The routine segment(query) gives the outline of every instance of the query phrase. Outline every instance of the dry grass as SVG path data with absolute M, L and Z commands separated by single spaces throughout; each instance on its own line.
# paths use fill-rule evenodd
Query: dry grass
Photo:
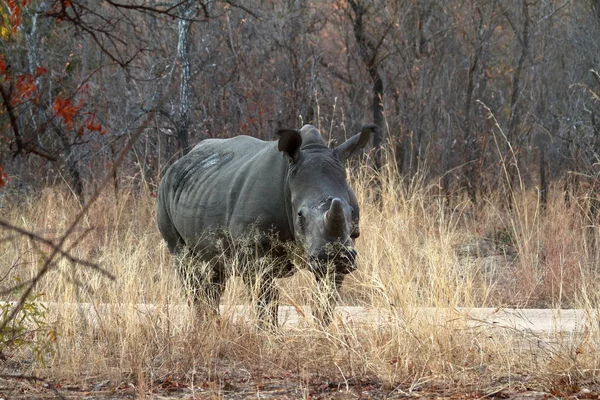
M 507 210 L 499 199 L 490 198 L 475 207 L 466 202 L 447 207 L 434 188 L 416 180 L 408 182 L 386 172 L 379 197 L 374 195 L 370 170 L 362 169 L 355 174 L 353 185 L 361 203 L 360 269 L 347 279 L 341 296 L 344 304 L 384 309 L 390 317 L 380 323 L 358 324 L 339 318 L 326 330 L 316 328 L 309 320 L 277 334 L 262 333 L 253 324 L 232 319 L 228 305 L 247 304 L 248 296 L 237 278 L 230 282 L 224 298 L 225 313 L 219 324 L 195 322 L 155 223 L 155 199 L 150 193 L 106 195 L 92 207 L 81 229 L 94 228 L 73 244 L 72 254 L 96 262 L 118 277 L 114 283 L 92 271 L 61 261 L 39 287 L 45 301 L 70 304 L 88 302 L 90 308 L 51 306 L 48 318 L 57 335 L 44 364 L 36 363 L 30 367 L 51 379 L 132 380 L 145 389 L 168 376 L 178 376 L 192 388 L 200 382 L 214 382 L 213 391 L 230 390 L 222 382 L 258 382 L 266 376 L 289 377 L 300 388 L 307 387 L 315 377 L 350 384 L 367 380 L 377 383 L 383 391 L 399 393 L 423 389 L 460 387 L 483 392 L 505 388 L 522 389 L 528 387 L 554 388 L 558 379 L 566 385 L 587 385 L 598 381 L 600 336 L 597 326 L 584 327 L 574 335 L 549 334 L 545 337 L 509 329 L 473 328 L 463 319 L 457 319 L 443 310 L 455 307 L 584 307 L 591 315 L 599 311 L 597 257 L 590 243 L 588 225 L 584 217 L 584 200 L 567 207 L 559 190 L 553 192 L 546 210 L 542 211 L 534 191 L 523 191 L 517 196 L 513 210 Z M 2 210 L 4 219 L 49 237 L 58 236 L 80 206 L 63 190 L 51 188 Z M 21 237 L 0 243 L 0 276 L 7 274 L 2 286 L 16 277 L 25 280 L 35 275 L 44 249 Z M 283 303 L 301 306 L 308 303 L 313 282 L 308 272 L 280 282 Z M 417 307 L 437 307 L 440 311 L 424 317 Z M 27 352 L 11 354 L 12 358 L 27 361 Z M 141 309 L 139 304 L 153 304 L 155 308 Z

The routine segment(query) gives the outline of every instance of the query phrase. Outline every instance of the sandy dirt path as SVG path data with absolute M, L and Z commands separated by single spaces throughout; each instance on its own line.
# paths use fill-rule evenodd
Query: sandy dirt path
M 354 325 L 384 326 L 411 323 L 417 321 L 427 323 L 449 325 L 460 323 L 470 327 L 497 329 L 508 329 L 539 334 L 574 333 L 600 326 L 600 310 L 566 309 L 527 309 L 505 308 L 428 308 L 424 307 L 389 309 L 341 306 L 336 308 L 335 320 L 339 323 Z M 154 315 L 168 316 L 174 322 L 190 318 L 192 312 L 188 306 L 182 305 L 126 304 L 58 303 L 43 303 L 50 313 L 56 315 L 75 313 L 91 322 L 114 313 L 120 314 L 127 313 L 141 319 L 148 318 Z M 309 325 L 312 319 L 309 307 L 296 307 L 283 305 L 279 307 L 279 321 L 283 328 L 291 329 Z M 221 315 L 235 321 L 252 319 L 254 309 L 249 305 L 221 305 Z

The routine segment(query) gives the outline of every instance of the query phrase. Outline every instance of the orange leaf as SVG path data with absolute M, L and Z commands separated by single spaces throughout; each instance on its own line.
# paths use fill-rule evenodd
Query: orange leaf
M 8 176 L 7 174 L 3 172 L 3 165 L 0 165 L 0 188 L 6 186 L 8 178 Z
M 59 94 L 55 100 L 52 108 L 55 115 L 63 120 L 64 124 L 68 126 L 71 129 L 73 129 L 74 125 L 73 119 L 77 113 L 83 105 L 82 101 L 77 105 L 72 104 L 70 99 L 63 99 Z
M 34 78 L 30 75 L 17 75 L 16 87 L 17 91 L 15 98 L 12 102 L 26 101 L 34 97 L 37 91 L 37 89 Z
M 10 13 L 10 19 L 13 26 L 12 29 L 13 33 L 16 33 L 19 26 L 21 22 L 21 6 L 14 1 L 16 0 L 6 0 Z
M 36 78 L 42 75 L 43 74 L 47 73 L 47 69 L 42 67 L 38 67 L 36 68 L 36 72 L 35 74 Z
M 95 123 L 95 113 L 91 113 L 88 117 L 86 121 L 86 129 L 91 132 L 98 132 L 102 135 L 106 133 L 106 131 L 105 131 L 100 123 Z

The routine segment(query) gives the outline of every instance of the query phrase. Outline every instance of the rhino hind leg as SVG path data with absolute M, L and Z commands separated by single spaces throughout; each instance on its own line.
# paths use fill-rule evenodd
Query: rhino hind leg
M 226 283 L 226 277 L 223 273 L 223 269 L 218 262 L 214 261 L 210 262 L 199 261 L 194 259 L 196 257 L 185 257 L 178 265 L 178 273 L 183 284 L 185 292 L 191 299 L 197 314 L 201 320 L 209 320 L 218 316 L 220 299 L 224 291 Z
M 220 314 L 219 309 L 220 300 L 225 288 L 226 281 L 219 271 L 213 271 L 211 275 L 202 284 L 195 294 L 194 300 L 195 306 L 200 315 L 205 319 L 209 319 L 212 317 L 216 317 Z
M 277 328 L 278 326 L 279 289 L 275 285 L 274 279 L 263 280 L 257 301 L 257 310 L 260 321 L 265 321 L 265 325 L 269 328 Z
M 267 275 L 253 275 L 245 274 L 243 279 L 250 292 L 255 303 L 259 327 L 267 329 L 274 329 L 278 327 L 278 317 L 279 295 L 279 291 L 275 284 L 273 276 Z

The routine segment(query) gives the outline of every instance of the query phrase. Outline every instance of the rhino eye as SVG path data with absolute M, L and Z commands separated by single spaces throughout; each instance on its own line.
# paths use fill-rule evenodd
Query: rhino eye
M 300 227 L 303 228 L 304 228 L 306 223 L 305 218 L 302 212 L 300 210 L 298 213 L 298 222 Z

